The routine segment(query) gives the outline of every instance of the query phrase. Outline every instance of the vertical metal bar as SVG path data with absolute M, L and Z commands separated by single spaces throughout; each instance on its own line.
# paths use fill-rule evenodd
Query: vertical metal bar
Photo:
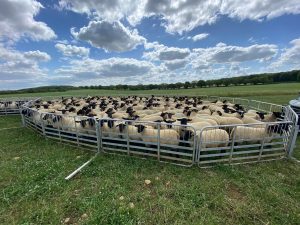
M 199 165 L 201 154 L 202 144 L 202 139 L 203 127 L 200 131 L 200 133 L 198 141 L 198 154 L 197 159 Z M 195 132 L 194 139 L 197 139 L 196 130 Z
M 74 118 L 75 128 L 76 136 L 77 146 L 79 146 L 79 134 L 78 130 L 75 116 L 72 118 Z
M 231 164 L 232 160 L 233 153 L 234 149 L 235 138 L 236 134 L 236 130 L 237 126 L 236 125 L 233 129 L 233 134 L 231 142 L 231 147 L 230 151 L 229 164 Z
M 297 124 L 293 124 L 293 130 L 290 135 L 291 141 L 290 146 L 289 144 L 288 154 L 288 158 L 291 158 L 292 157 L 295 146 L 296 141 L 299 130 L 298 126 Z
M 130 155 L 130 150 L 129 135 L 129 131 L 128 127 L 129 127 L 128 121 L 125 121 L 126 129 L 126 135 L 127 149 L 127 154 Z
M 263 139 L 261 143 L 261 146 L 259 154 L 258 161 L 262 160 L 261 159 L 262 154 L 264 149 L 265 137 L 264 135 L 263 138 Z
M 23 114 L 22 113 L 22 108 L 20 108 L 19 112 L 20 110 L 20 113 L 22 122 L 22 126 L 25 127 L 25 119 Z
M 62 141 L 61 132 L 62 123 L 61 125 L 62 118 L 61 120 L 58 124 L 58 131 L 60 143 Z M 59 126 L 60 123 L 61 126 Z
M 102 126 L 100 125 L 102 120 L 101 118 L 98 122 L 99 129 L 100 133 L 99 131 L 100 139 L 100 147 L 103 152 L 103 133 Z
M 197 150 L 198 144 L 198 140 L 196 135 L 196 131 L 195 129 L 191 127 L 192 128 L 195 135 L 194 136 L 194 137 L 192 148 L 193 153 L 192 151 L 192 153 L 193 157 L 192 155 L 192 160 L 193 164 L 197 162 L 197 156 L 198 158 L 197 154 L 198 154 Z
M 160 161 L 160 123 L 156 123 L 158 124 L 157 133 L 157 147 L 158 161 Z
M 96 119 L 94 119 L 95 121 L 96 130 L 97 144 L 97 152 L 100 153 L 101 146 L 100 139 L 101 139 L 99 125 Z
M 41 113 L 40 118 L 42 130 L 42 133 L 45 137 L 45 127 L 44 122 L 42 117 L 43 113 Z
M 270 105 L 269 112 L 272 112 L 273 105 L 271 103 Z

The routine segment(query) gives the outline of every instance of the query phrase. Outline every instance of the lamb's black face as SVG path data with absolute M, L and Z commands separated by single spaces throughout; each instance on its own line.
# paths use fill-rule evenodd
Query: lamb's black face
M 76 112 L 76 108 L 72 107 L 69 109 L 69 112 Z
M 183 118 L 181 119 L 176 119 L 181 122 L 181 125 L 187 125 L 187 122 L 190 121 L 191 121 L 191 119 Z
M 264 115 L 266 114 L 262 112 L 255 112 L 259 115 L 260 119 L 264 119 L 266 117 Z
M 124 129 L 125 131 L 126 125 L 127 124 L 119 124 L 118 126 L 120 134 L 121 133 L 123 133 Z
M 89 125 L 92 127 L 95 125 L 95 120 L 91 118 L 88 118 L 87 120 Z
M 238 110 L 240 111 L 236 111 L 241 117 L 242 119 L 244 117 L 244 113 L 246 112 L 242 111 Z
M 100 125 L 102 128 L 104 124 L 104 120 L 100 120 Z
M 166 120 L 163 122 L 168 123 L 167 128 L 170 129 L 172 128 L 172 123 L 176 122 L 174 121 L 176 120 Z
M 114 121 L 113 120 L 109 120 L 107 121 L 108 125 L 109 128 L 113 128 L 114 124 Z
M 64 109 L 60 111 L 62 111 L 62 114 L 64 114 L 68 111 L 70 110 L 66 110 Z
M 228 108 L 224 108 L 226 109 L 223 109 L 225 113 L 231 113 L 231 112 Z
M 194 132 L 191 130 L 186 130 L 184 131 L 183 140 L 186 141 L 187 141 L 193 137 L 194 137 Z
M 168 113 L 164 112 L 159 115 L 162 117 L 166 117 L 164 116 Z
M 273 112 L 273 115 L 277 118 L 281 118 L 282 117 L 282 113 L 280 112 Z
M 134 125 L 137 127 L 138 133 L 140 133 L 144 131 L 145 127 L 144 125 L 140 124 L 138 125 Z
M 80 124 L 84 129 L 86 127 L 87 121 L 85 120 L 81 120 L 80 123 Z
M 222 112 L 220 111 L 215 111 L 217 112 L 219 116 L 222 116 Z
M 83 115 L 83 110 L 81 108 L 79 111 L 78 109 L 77 115 Z
M 55 123 L 58 122 L 63 118 L 61 116 L 57 115 L 58 116 L 54 116 L 52 120 L 54 124 Z
M 204 106 L 203 105 L 202 110 L 208 109 L 208 106 Z

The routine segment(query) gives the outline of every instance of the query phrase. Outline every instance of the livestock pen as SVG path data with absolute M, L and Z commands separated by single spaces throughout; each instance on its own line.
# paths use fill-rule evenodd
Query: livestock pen
M 7 98 L 0 98 L 0 115 L 15 115 L 20 113 L 20 107 L 27 102 L 33 100 L 37 98 L 35 97 L 16 97 L 14 98 L 11 97 Z
M 232 164 L 250 163 L 264 161 L 276 160 L 292 156 L 297 136 L 297 128 L 298 115 L 288 106 L 284 106 L 258 101 L 239 98 L 230 98 L 214 96 L 201 96 L 201 98 L 209 100 L 229 100 L 233 103 L 244 105 L 245 109 L 253 109 L 266 112 L 277 111 L 282 111 L 284 116 L 280 121 L 272 122 L 266 122 L 262 128 L 262 124 L 238 124 L 211 126 L 207 126 L 197 131 L 190 125 L 172 124 L 172 130 L 185 130 L 185 137 L 176 138 L 168 136 L 168 130 L 160 128 L 170 126 L 170 124 L 161 122 L 138 121 L 114 119 L 105 118 L 97 120 L 93 118 L 82 116 L 69 116 L 74 122 L 75 126 L 70 127 L 59 125 L 55 127 L 48 124 L 47 119 L 53 113 L 38 113 L 35 109 L 31 108 L 38 99 L 33 100 L 28 102 L 22 106 L 22 110 L 27 113 L 22 113 L 22 117 L 23 125 L 33 129 L 48 138 L 55 139 L 64 143 L 78 146 L 99 153 L 117 153 L 155 159 L 161 162 L 166 162 L 183 166 L 190 166 L 197 165 L 201 167 L 213 166 L 217 163 Z M 139 132 L 131 133 L 129 127 L 148 126 L 154 126 L 157 132 L 148 136 L 144 134 L 142 139 Z M 110 130 L 108 125 L 113 123 L 122 124 L 122 129 L 117 130 Z M 228 137 L 216 140 L 214 137 L 219 136 L 221 131 L 226 131 Z M 83 129 L 79 125 L 81 121 L 94 126 L 89 126 Z M 249 135 L 250 132 L 257 133 L 262 132 L 261 135 Z M 76 174 L 72 172 L 71 177 Z M 85 165 L 88 164 L 90 160 Z

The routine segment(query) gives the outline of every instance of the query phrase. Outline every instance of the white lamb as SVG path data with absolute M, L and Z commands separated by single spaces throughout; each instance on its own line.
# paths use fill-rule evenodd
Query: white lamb
M 135 126 L 138 128 L 138 134 L 139 132 L 142 136 L 141 137 L 144 142 L 150 142 L 157 143 L 158 137 L 158 130 L 151 127 L 147 127 L 143 125 L 140 124 Z M 160 144 L 177 145 L 179 144 L 179 134 L 174 130 L 170 129 L 168 130 L 160 130 Z

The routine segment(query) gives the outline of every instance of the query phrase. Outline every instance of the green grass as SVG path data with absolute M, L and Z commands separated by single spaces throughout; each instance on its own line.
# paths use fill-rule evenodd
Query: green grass
M 290 160 L 272 161 L 274 162 L 234 166 L 220 166 L 208 169 L 201 169 L 197 167 L 187 168 L 124 156 L 102 154 L 80 174 L 70 181 L 65 181 L 64 177 L 91 157 L 93 153 L 68 146 L 43 138 L 29 129 L 22 128 L 0 130 L 0 224 L 60 224 L 68 217 L 72 224 L 222 224 L 299 224 L 300 218 L 300 164 Z M 280 88 L 271 95 L 264 95 L 262 100 L 269 101 L 275 100 L 281 104 L 289 100 L 284 96 L 295 95 L 299 86 L 294 88 L 287 86 L 291 94 L 286 94 Z M 20 126 L 20 116 L 15 116 L 0 117 L 0 128 Z M 300 140 L 298 139 L 294 156 L 300 159 Z M 144 185 L 144 179 L 149 179 L 153 182 L 148 186 Z M 87 214 L 87 218 L 82 218 L 82 214 Z M 133 208 L 129 207 L 130 202 L 134 204 Z M 254 97 L 262 92 L 256 91 Z M 120 196 L 124 196 L 124 200 L 120 200 Z

